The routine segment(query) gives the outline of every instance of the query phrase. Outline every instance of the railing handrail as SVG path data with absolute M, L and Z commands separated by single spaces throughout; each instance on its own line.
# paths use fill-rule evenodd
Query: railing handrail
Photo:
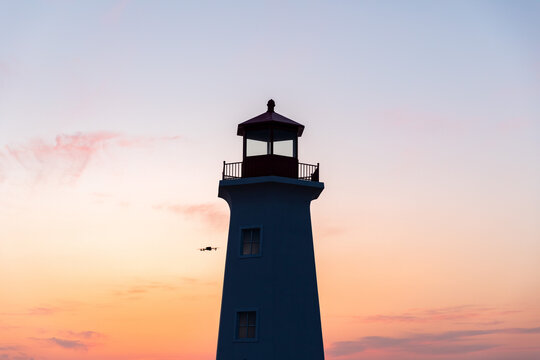
M 299 167 L 298 178 L 299 180 L 314 181 L 319 181 L 319 163 L 316 164 L 318 165 L 303 163 L 299 163 Z
M 242 162 L 237 162 L 227 163 L 223 160 L 223 166 L 222 179 L 225 180 L 234 179 L 238 179 L 242 177 Z
M 298 163 L 298 179 L 308 181 L 319 181 L 319 173 L 320 165 L 318 162 L 316 165 L 312 164 L 302 163 Z M 228 163 L 224 161 L 223 162 L 222 180 L 227 180 L 238 179 L 242 178 L 242 161 L 238 162 L 234 162 Z

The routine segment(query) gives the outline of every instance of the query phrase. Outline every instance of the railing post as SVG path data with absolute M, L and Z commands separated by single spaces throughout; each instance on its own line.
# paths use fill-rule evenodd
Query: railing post
M 311 175 L 311 181 L 317 181 L 318 183 L 319 179 L 319 163 L 317 163 L 316 169 L 314 171 Z

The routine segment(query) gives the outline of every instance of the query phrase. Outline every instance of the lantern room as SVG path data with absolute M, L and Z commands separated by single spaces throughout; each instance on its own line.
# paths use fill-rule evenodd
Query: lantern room
M 271 175 L 298 178 L 298 139 L 302 134 L 304 126 L 279 114 L 274 112 L 275 102 L 269 99 L 267 106 L 267 112 L 246 121 L 238 125 L 237 135 L 243 136 L 243 156 L 242 177 L 250 177 Z
M 243 137 L 243 161 L 236 163 L 224 163 L 223 179 L 229 179 L 264 176 L 279 176 L 307 180 L 318 181 L 318 166 L 299 163 L 298 156 L 298 139 L 304 131 L 305 126 L 275 112 L 275 103 L 272 99 L 267 102 L 267 111 L 238 125 L 237 135 Z

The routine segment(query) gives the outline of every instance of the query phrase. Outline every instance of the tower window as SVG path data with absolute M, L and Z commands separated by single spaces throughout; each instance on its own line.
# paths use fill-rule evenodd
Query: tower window
M 238 311 L 237 314 L 237 330 L 236 335 L 237 339 L 256 339 L 257 319 L 257 311 Z
M 260 246 L 261 242 L 260 235 L 260 228 L 249 228 L 245 229 L 242 229 L 242 237 L 241 256 L 251 256 L 260 255 Z

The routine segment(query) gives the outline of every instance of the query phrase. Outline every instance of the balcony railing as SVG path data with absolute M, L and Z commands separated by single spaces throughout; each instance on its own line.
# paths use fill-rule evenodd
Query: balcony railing
M 242 162 L 240 162 L 226 163 L 224 160 L 223 165 L 222 179 L 225 180 L 238 179 L 242 177 Z
M 317 163 L 317 165 L 308 164 L 304 163 L 299 163 L 298 179 L 300 180 L 313 181 L 319 181 L 319 163 Z
M 302 163 L 298 163 L 298 179 L 308 181 L 319 181 L 319 163 L 315 164 L 317 165 Z M 239 179 L 242 178 L 242 162 L 238 162 L 226 163 L 224 160 L 223 164 L 222 179 L 225 180 Z

